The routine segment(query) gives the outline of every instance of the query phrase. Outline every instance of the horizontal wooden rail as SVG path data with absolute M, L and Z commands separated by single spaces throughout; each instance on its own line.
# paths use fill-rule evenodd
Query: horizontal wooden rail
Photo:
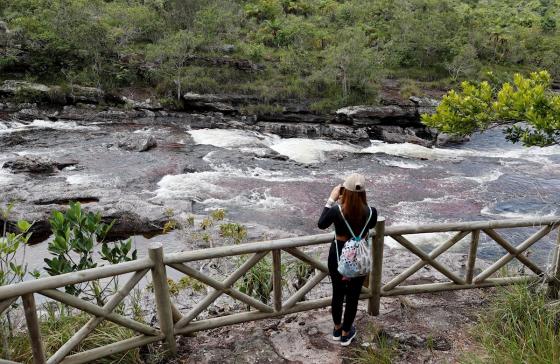
M 325 263 L 299 248 L 331 243 L 335 237 L 333 233 L 324 234 L 264 241 L 168 254 L 164 254 L 161 245 L 150 246 L 148 257 L 134 261 L 29 281 L 0 287 L 0 314 L 22 297 L 25 304 L 27 331 L 33 344 L 34 363 L 69 364 L 85 363 L 162 340 L 169 355 L 176 354 L 175 336 L 251 321 L 265 319 L 330 306 L 332 297 L 305 300 L 306 296 L 330 274 Z M 361 299 L 368 299 L 368 313 L 378 316 L 380 309 L 380 297 L 491 287 L 526 282 L 550 282 L 552 294 L 557 294 L 560 289 L 560 231 L 557 240 L 553 270 L 542 268 L 523 254 L 526 250 L 549 234 L 560 225 L 560 217 L 395 226 L 385 227 L 385 218 L 379 217 L 377 227 L 369 233 L 372 238 L 372 265 L 369 288 L 362 288 Z M 40 345 L 39 320 L 33 297 L 37 293 L 94 316 L 49 358 L 45 358 Z M 153 327 L 113 311 L 149 271 L 151 271 L 158 327 Z M 181 312 L 171 300 L 167 279 L 167 271 L 170 267 L 210 288 L 205 296 L 186 312 Z M 102 307 L 58 289 L 71 285 L 102 279 L 134 273 Z M 137 333 L 135 337 L 83 352 L 73 353 L 74 348 L 105 319 Z M 420 259 L 383 285 L 382 281 L 384 240 L 388 235 Z M 264 259 L 271 257 L 272 292 L 262 302 L 236 288 L 235 284 Z M 282 254 L 298 260 L 313 268 L 314 274 L 288 298 L 282 294 Z M 251 255 L 222 281 L 189 264 L 193 262 L 241 255 Z M 508 253 L 475 276 L 477 254 L 483 233 Z M 466 237 L 470 238 L 468 260 L 465 264 L 466 272 L 457 272 L 435 260 Z M 227 295 L 252 309 L 247 312 L 236 312 L 219 317 L 205 318 L 201 316 L 222 295 Z M 453 232 L 456 233 L 430 252 L 426 252 L 404 235 Z M 450 281 L 405 286 L 408 278 L 427 265 L 435 269 Z M 538 231 L 516 246 L 499 234 L 496 229 L 541 227 Z M 492 276 L 515 258 L 535 274 L 497 278 Z M 0 363 L 14 363 L 0 358 Z
M 390 226 L 385 229 L 385 236 L 392 235 L 402 235 L 460 231 L 468 231 L 488 229 L 503 228 L 534 227 L 557 224 L 560 222 L 560 217 L 555 217 L 533 218 L 482 221 L 466 222 L 429 224 L 415 225 L 408 225 Z
M 89 269 L 77 272 L 67 273 L 55 276 L 41 278 L 36 280 L 32 280 L 0 287 L 0 302 L 13 297 L 18 297 L 26 294 L 33 293 L 48 289 L 53 289 L 99 279 L 111 277 L 143 270 L 152 267 L 152 263 L 149 259 L 146 258 L 133 261 Z
M 441 292 L 446 291 L 494 287 L 521 283 L 542 282 L 543 278 L 536 276 L 520 276 L 518 277 L 513 277 L 491 278 L 485 280 L 484 282 L 476 284 L 457 284 L 449 282 L 441 283 L 433 283 L 404 286 L 399 286 L 388 291 L 382 291 L 381 295 L 385 297 L 404 295 Z
M 220 258 L 231 256 L 264 252 L 275 250 L 301 247 L 314 245 L 318 245 L 332 242 L 334 238 L 334 233 L 330 233 L 299 237 L 289 238 L 257 242 L 211 248 L 169 254 L 165 254 L 164 263 L 168 265 L 176 263 L 181 263 L 202 260 Z

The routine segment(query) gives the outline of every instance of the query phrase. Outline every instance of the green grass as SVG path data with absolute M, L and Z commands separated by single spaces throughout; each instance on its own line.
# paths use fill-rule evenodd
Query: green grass
M 560 307 L 547 305 L 548 301 L 545 290 L 538 290 L 536 286 L 516 285 L 505 288 L 499 288 L 497 294 L 490 299 L 490 305 L 480 316 L 474 330 L 475 336 L 487 354 L 485 358 L 476 357 L 472 355 L 465 361 L 469 363 L 528 363 L 535 364 L 556 363 L 560 362 L 560 336 L 559 332 L 560 318 Z
M 367 328 L 362 341 L 369 344 L 368 346 L 359 346 L 353 349 L 352 350 L 350 356 L 346 358 L 352 364 L 370 364 L 374 363 L 379 364 L 388 364 L 392 363 L 397 354 L 397 344 L 389 342 L 386 336 L 382 334 L 379 328 L 372 324 Z
M 84 314 L 72 315 L 58 312 L 56 315 L 50 314 L 43 316 L 40 325 L 46 357 L 51 356 L 81 328 L 88 322 L 91 316 Z M 111 322 L 104 321 L 89 335 L 81 342 L 73 352 L 84 351 L 110 344 L 133 337 L 135 334 L 130 330 L 117 325 Z M 13 337 L 9 339 L 9 345 L 11 352 L 11 360 L 26 363 L 32 363 L 32 351 L 26 331 L 15 332 Z M 140 356 L 140 349 L 134 349 L 97 360 L 96 363 L 118 363 L 127 364 L 146 363 Z

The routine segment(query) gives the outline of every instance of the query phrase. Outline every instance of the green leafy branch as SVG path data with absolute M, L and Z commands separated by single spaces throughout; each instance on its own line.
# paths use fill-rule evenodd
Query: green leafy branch
M 532 72 L 529 77 L 525 77 L 520 74 L 515 74 L 512 83 L 506 82 L 499 88 L 494 88 L 486 81 L 476 84 L 464 81 L 461 85 L 461 91 L 452 90 L 445 96 L 434 114 L 422 114 L 422 121 L 428 126 L 436 128 L 444 133 L 463 136 L 471 134 L 476 131 L 483 131 L 495 126 L 507 125 L 504 131 L 506 139 L 514 143 L 520 142 L 525 146 L 548 146 L 560 143 L 560 95 L 551 91 L 552 78 L 547 71 Z

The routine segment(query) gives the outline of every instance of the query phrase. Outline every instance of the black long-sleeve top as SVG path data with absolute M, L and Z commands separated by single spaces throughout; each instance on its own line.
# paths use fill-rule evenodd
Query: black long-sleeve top
M 342 217 L 338 204 L 335 204 L 331 207 L 324 207 L 324 208 L 318 222 L 318 227 L 321 229 L 326 229 L 334 223 L 336 234 L 343 237 L 350 239 L 352 236 Z M 371 228 L 375 227 L 377 220 L 377 210 L 373 207 L 371 207 L 372 213 L 371 218 L 364 233 L 364 238 Z M 365 212 L 363 220 L 358 227 L 352 227 L 356 235 L 360 233 L 364 226 L 369 215 L 369 205 Z

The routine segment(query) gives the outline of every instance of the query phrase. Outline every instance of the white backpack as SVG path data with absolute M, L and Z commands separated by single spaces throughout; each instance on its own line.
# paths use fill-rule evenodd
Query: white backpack
M 348 240 L 345 244 L 339 257 L 338 241 L 336 241 L 337 245 L 336 248 L 338 263 L 338 272 L 343 276 L 351 278 L 363 276 L 367 275 L 371 270 L 371 247 L 367 240 L 362 237 L 372 217 L 372 211 L 369 207 L 370 212 L 369 216 L 364 227 L 358 236 L 355 235 L 350 225 L 345 218 L 340 205 L 338 205 L 342 217 L 349 231 L 352 235 L 352 239 Z

